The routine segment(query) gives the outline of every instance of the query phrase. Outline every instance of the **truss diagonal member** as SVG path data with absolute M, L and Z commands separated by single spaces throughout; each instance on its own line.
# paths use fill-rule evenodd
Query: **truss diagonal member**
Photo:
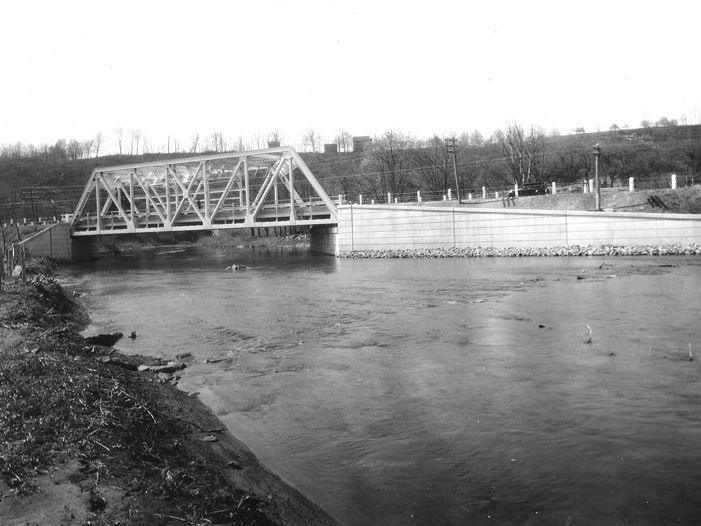
M 155 198 L 161 206 L 162 210 L 166 212 L 166 216 L 167 218 L 167 208 L 166 203 L 162 200 L 161 195 L 157 192 L 155 188 L 156 184 L 151 182 L 147 180 L 146 183 L 151 191 L 152 191 L 152 198 Z
M 293 160 L 297 166 L 306 178 L 329 211 L 334 222 L 338 221 L 337 209 L 335 205 L 326 193 L 297 152 L 290 148 L 289 150 Z
M 205 217 L 198 208 L 190 193 L 193 186 L 197 181 L 197 175 L 200 169 L 198 165 L 198 168 L 186 187 L 179 177 L 174 174 L 174 179 L 183 192 L 183 198 L 178 205 L 173 217 L 174 222 L 176 217 L 178 217 L 186 200 L 190 203 L 191 206 L 198 216 L 203 225 L 205 224 Z M 202 186 L 200 181 L 194 193 L 197 194 Z
M 237 178 L 238 171 L 242 165 L 242 161 L 239 161 L 234 169 L 230 178 L 229 179 L 219 200 L 211 212 L 210 216 L 210 220 L 213 220 L 219 211 L 229 194 L 233 185 Z
M 158 206 L 153 200 L 150 194 L 150 186 L 144 183 L 141 176 L 138 173 L 134 172 L 134 177 L 141 188 L 144 192 L 147 200 L 151 205 L 154 209 L 164 225 L 168 225 L 168 221 L 161 211 Z
M 288 190 L 290 194 L 290 199 L 291 203 L 295 202 L 300 205 L 304 207 L 305 203 L 303 199 L 298 193 L 294 187 L 293 181 L 293 177 L 292 173 L 294 168 L 293 160 L 291 156 L 287 156 L 286 158 L 288 169 L 287 173 L 283 170 L 280 174 L 280 178 L 283 183 Z
M 106 199 L 100 211 L 100 216 L 106 216 L 112 204 L 112 199 Z M 101 182 L 105 190 L 110 190 L 105 179 L 103 172 L 100 172 L 96 180 Z M 117 188 L 115 185 L 115 189 Z M 109 191 L 108 194 L 109 196 Z
M 109 186 L 105 182 L 103 174 L 99 173 L 97 176 L 97 180 L 101 182 L 108 195 L 110 200 L 105 203 L 105 207 L 109 207 L 113 202 L 116 207 L 118 212 L 127 225 L 134 226 L 131 222 L 126 213 L 121 205 L 120 200 L 116 198 Z M 102 211 L 102 215 L 104 215 L 106 211 Z
M 292 188 L 291 197 L 291 201 L 293 201 L 300 205 L 305 205 L 305 201 L 298 193 L 295 188 L 291 185 L 288 177 L 286 174 L 282 173 L 279 177 L 287 189 Z
M 183 206 L 187 202 L 187 196 L 188 196 L 190 187 L 194 184 L 194 177 L 190 182 L 187 188 L 185 188 L 176 169 L 172 165 L 168 165 L 167 170 L 169 170 L 172 179 L 177 186 L 181 188 L 182 192 L 182 198 L 178 201 L 177 188 L 175 188 L 175 201 L 174 210 L 171 216 L 171 224 L 175 224 L 176 220 L 179 216 Z
M 281 169 L 284 164 L 284 159 L 280 158 L 276 164 L 274 170 L 269 172 L 260 189 L 252 205 L 254 210 L 251 215 L 254 221 L 261 207 Z
M 75 227 L 82 215 L 89 198 L 95 188 L 94 182 L 97 174 L 97 170 L 93 170 L 92 174 L 85 187 L 77 205 L 71 221 L 71 228 Z

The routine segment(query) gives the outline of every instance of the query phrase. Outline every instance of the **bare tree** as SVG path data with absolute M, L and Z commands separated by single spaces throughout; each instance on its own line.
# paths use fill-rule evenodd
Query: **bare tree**
M 90 158 L 91 152 L 92 154 L 94 141 L 93 139 L 88 139 L 84 141 L 83 141 L 82 145 L 83 149 L 83 157 Z
M 411 173 L 415 168 L 411 153 L 409 149 L 415 147 L 416 143 L 415 139 L 408 135 L 391 131 L 389 131 L 376 139 L 368 149 L 362 167 L 365 173 L 364 178 L 376 198 L 381 199 L 388 193 L 398 196 L 405 194 L 409 188 Z
M 470 136 L 469 132 L 463 132 L 457 137 L 457 141 L 458 145 L 463 146 L 467 146 L 471 143 Z M 454 134 L 450 134 L 451 138 L 452 137 L 456 136 Z
M 251 143 L 255 148 L 256 149 L 261 149 L 265 147 L 265 137 L 259 133 L 254 133 L 251 137 Z
M 621 150 L 607 151 L 602 157 L 601 176 L 602 186 L 606 186 L 606 181 L 610 187 L 614 186 L 617 180 L 624 180 L 633 173 L 633 164 L 635 155 L 631 151 Z
M 52 159 L 56 162 L 62 162 L 68 158 L 68 149 L 67 144 L 65 139 L 59 139 L 50 149 L 50 154 Z
M 67 149 L 68 147 L 68 155 L 70 160 L 76 160 L 82 157 L 83 147 L 77 140 L 73 139 L 68 143 Z
M 192 136 L 191 141 L 191 145 L 190 149 L 191 153 L 196 153 L 197 151 L 199 141 L 200 137 L 199 132 L 197 132 Z
M 580 153 L 577 157 L 577 172 L 579 179 L 583 182 L 587 182 L 591 177 L 591 173 L 593 168 L 593 164 L 592 157 L 589 153 Z
M 452 175 L 452 165 L 449 164 L 449 158 L 444 140 L 437 135 L 428 140 L 424 148 L 417 149 L 414 154 L 416 165 L 423 181 L 422 189 L 426 189 L 430 195 L 436 197 L 446 194 L 449 186 L 449 179 Z
M 123 155 L 123 129 L 119 126 L 115 131 L 115 135 L 117 142 L 119 155 Z
M 470 144 L 477 146 L 479 146 L 483 145 L 485 140 L 483 135 L 479 131 L 475 129 L 470 135 Z
M 339 151 L 346 152 L 351 151 L 352 147 L 352 136 L 348 131 L 342 130 L 336 134 L 334 138 L 334 142 L 338 145 Z
M 142 134 L 144 135 L 141 138 L 142 150 L 142 154 L 146 154 L 151 153 L 152 149 L 152 145 L 146 134 Z
M 237 139 L 237 142 L 236 151 L 241 152 L 246 151 L 249 147 L 244 143 L 243 136 L 239 135 Z
M 278 130 L 274 130 L 268 134 L 267 140 L 268 144 L 268 147 L 280 146 L 282 143 L 282 136 L 280 131 Z
M 523 184 L 538 180 L 543 169 L 545 150 L 545 134 L 542 129 L 532 126 L 527 134 L 519 124 L 508 124 L 505 133 L 500 130 L 496 132 L 497 139 L 503 152 L 505 161 L 512 173 L 513 183 Z
M 212 133 L 212 142 L 213 148 L 215 152 L 221 152 L 225 151 L 225 143 L 222 131 L 216 131 Z
M 99 153 L 102 143 L 104 139 L 104 134 L 101 132 L 97 132 L 94 137 L 95 149 L 95 158 L 99 157 Z
M 130 155 L 139 155 L 139 149 L 140 139 L 142 134 L 141 130 L 133 128 L 129 130 L 130 138 Z
M 309 130 L 304 134 L 302 139 L 305 151 L 309 151 L 309 147 L 311 150 L 311 152 L 317 152 L 321 142 L 321 138 L 318 132 L 313 128 L 309 128 Z

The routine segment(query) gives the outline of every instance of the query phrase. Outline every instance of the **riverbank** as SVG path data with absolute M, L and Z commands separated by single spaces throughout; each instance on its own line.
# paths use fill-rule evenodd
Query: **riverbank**
M 0 524 L 46 524 L 212 525 L 217 524 L 285 525 L 290 524 L 330 525 L 337 524 L 326 513 L 262 466 L 251 452 L 224 428 L 219 419 L 194 396 L 189 396 L 174 386 L 178 376 L 157 369 L 137 371 L 139 364 L 162 365 L 163 361 L 121 355 L 108 346 L 96 345 L 78 334 L 88 321 L 87 312 L 49 274 L 31 274 L 25 283 L 18 280 L 3 282 L 0 301 Z

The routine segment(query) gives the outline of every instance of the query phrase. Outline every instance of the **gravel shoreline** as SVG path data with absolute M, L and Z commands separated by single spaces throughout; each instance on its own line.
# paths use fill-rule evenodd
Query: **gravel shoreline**
M 612 246 L 608 245 L 596 247 L 590 246 L 548 247 L 518 247 L 496 248 L 485 247 L 469 248 L 456 248 L 400 249 L 360 250 L 339 254 L 340 258 L 356 259 L 391 258 L 457 258 L 480 257 L 538 257 L 601 256 L 644 256 L 701 255 L 701 244 L 694 244 L 684 245 L 624 246 Z

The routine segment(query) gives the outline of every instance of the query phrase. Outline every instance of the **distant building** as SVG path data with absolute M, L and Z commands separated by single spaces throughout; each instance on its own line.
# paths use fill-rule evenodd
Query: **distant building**
M 338 153 L 338 145 L 335 143 L 331 143 L 327 144 L 324 144 L 324 153 L 327 154 L 334 154 Z
M 353 136 L 353 151 L 363 151 L 373 140 L 368 136 Z

